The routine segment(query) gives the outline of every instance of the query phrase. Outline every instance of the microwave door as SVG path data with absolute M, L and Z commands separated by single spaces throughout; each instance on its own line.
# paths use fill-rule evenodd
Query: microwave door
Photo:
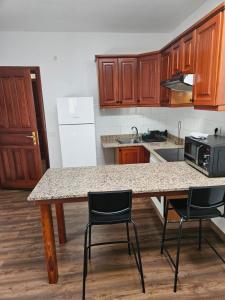
M 193 162 L 195 162 L 196 164 L 198 149 L 198 145 L 192 141 L 187 141 L 185 145 L 185 157 Z
M 204 161 L 203 156 L 203 152 L 202 154 L 201 149 L 205 146 L 201 145 L 197 147 L 196 160 L 196 164 L 200 166 L 202 165 Z

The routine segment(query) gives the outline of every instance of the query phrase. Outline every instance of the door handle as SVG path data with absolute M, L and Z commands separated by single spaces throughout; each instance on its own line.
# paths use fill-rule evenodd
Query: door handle
M 33 140 L 33 144 L 36 145 L 37 144 L 37 140 L 36 135 L 34 130 L 32 133 L 32 135 L 28 135 L 25 137 L 30 138 Z

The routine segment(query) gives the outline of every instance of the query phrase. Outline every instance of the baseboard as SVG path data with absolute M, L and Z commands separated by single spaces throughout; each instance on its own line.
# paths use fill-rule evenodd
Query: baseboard
M 221 240 L 225 242 L 225 234 L 215 223 L 210 220 L 209 221 L 209 227 L 219 236 Z

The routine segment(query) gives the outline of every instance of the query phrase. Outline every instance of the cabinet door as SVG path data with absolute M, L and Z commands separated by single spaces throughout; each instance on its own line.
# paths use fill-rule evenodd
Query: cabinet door
M 216 93 L 218 69 L 219 56 L 220 42 L 221 14 L 219 14 L 210 19 L 196 30 L 196 68 L 195 73 L 194 100 L 194 105 L 198 105 L 211 106 L 216 104 Z
M 118 59 L 116 58 L 100 58 L 99 60 L 98 58 L 99 85 L 100 101 L 100 105 L 103 106 L 112 106 L 119 105 L 119 98 L 118 83 L 119 85 L 118 78 Z
M 171 57 L 171 52 L 168 48 L 168 50 L 163 52 L 161 55 L 161 80 L 166 80 L 170 79 L 171 75 L 171 61 L 172 55 Z M 168 88 L 162 87 L 160 89 L 160 93 L 161 105 L 164 106 L 169 104 L 170 96 L 170 91 Z
M 119 164 L 132 164 L 139 163 L 140 151 L 140 150 L 138 146 L 136 148 L 136 146 L 134 147 L 122 147 L 118 149 L 119 153 Z
M 194 73 L 195 55 L 195 51 L 196 35 L 196 31 L 194 31 L 192 32 L 187 34 L 182 40 L 182 53 L 181 58 L 182 68 L 182 72 L 188 74 Z
M 140 152 L 139 163 L 149 163 L 150 161 L 150 152 L 142 146 L 141 148 L 140 146 Z
M 174 75 L 178 72 L 181 72 L 182 67 L 181 58 L 181 41 L 179 41 L 173 45 L 172 48 L 172 75 Z
M 144 106 L 156 106 L 160 104 L 160 55 L 156 54 L 155 55 L 151 55 L 139 58 L 139 86 L 140 104 Z
M 118 59 L 119 67 L 119 99 L 121 104 L 124 105 L 133 105 L 137 103 L 137 58 L 120 58 Z

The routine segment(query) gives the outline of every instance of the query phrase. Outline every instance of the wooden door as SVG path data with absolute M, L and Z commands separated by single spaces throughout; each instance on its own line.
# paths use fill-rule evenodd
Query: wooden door
M 140 104 L 144 106 L 156 106 L 160 105 L 160 55 L 158 54 L 153 54 L 155 55 L 150 55 L 141 57 L 139 60 L 139 90 Z
M 194 98 L 194 105 L 198 105 L 211 106 L 216 104 L 216 90 L 218 71 L 219 60 L 220 40 L 221 14 L 219 14 L 210 19 L 196 30 L 196 66 L 195 75 Z
M 1 186 L 4 188 L 33 188 L 42 175 L 41 166 L 41 159 L 38 141 L 34 102 L 29 68 L 0 67 L 0 168 Z
M 172 65 L 171 69 L 172 67 L 171 73 L 172 71 L 172 75 L 176 75 L 174 74 L 181 72 L 182 67 L 181 58 L 181 41 L 179 41 L 173 45 L 172 48 Z
M 194 74 L 195 54 L 196 35 L 196 31 L 194 29 L 194 31 L 187 34 L 183 37 L 182 41 L 181 58 L 182 68 L 182 72 L 186 74 Z
M 135 105 L 137 102 L 137 58 L 120 58 L 118 59 L 119 67 L 119 99 L 121 104 L 125 106 L 130 105 Z
M 100 100 L 100 106 L 104 107 L 105 106 L 116 106 L 120 104 L 119 99 L 119 92 L 118 59 L 116 58 L 101 58 L 99 59 L 98 60 L 99 86 Z
M 161 54 L 161 79 L 162 81 L 170 79 L 172 74 L 171 69 L 172 57 L 170 49 L 168 49 Z M 169 104 L 170 100 L 170 90 L 167 88 L 161 86 L 160 91 L 160 96 L 161 104 L 162 106 L 166 106 Z

